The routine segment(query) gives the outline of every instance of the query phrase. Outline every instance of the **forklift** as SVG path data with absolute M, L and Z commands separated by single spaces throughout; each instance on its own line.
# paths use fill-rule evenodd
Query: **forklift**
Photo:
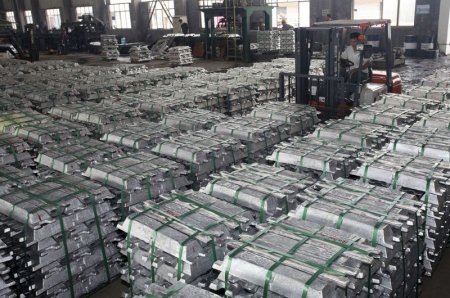
M 370 104 L 379 99 L 382 94 L 388 92 L 401 93 L 401 80 L 398 74 L 392 73 L 392 49 L 390 20 L 338 20 L 315 23 L 312 27 L 295 29 L 295 73 L 280 73 L 279 98 L 302 104 L 308 104 L 314 106 L 321 112 L 322 118 L 326 119 L 343 117 L 348 115 L 353 107 Z M 377 27 L 384 28 L 386 55 L 385 71 L 370 71 L 369 79 L 362 80 L 362 67 L 364 58 L 370 58 L 372 54 L 372 47 L 363 43 L 365 33 L 369 27 Z M 358 44 L 357 49 L 360 53 L 360 59 L 357 71 L 357 83 L 350 83 L 347 76 L 347 69 L 352 66 L 352 62 L 341 58 L 341 54 L 345 46 L 349 31 L 359 31 L 361 44 Z M 314 73 L 311 69 L 311 63 L 314 59 L 323 64 L 322 73 Z

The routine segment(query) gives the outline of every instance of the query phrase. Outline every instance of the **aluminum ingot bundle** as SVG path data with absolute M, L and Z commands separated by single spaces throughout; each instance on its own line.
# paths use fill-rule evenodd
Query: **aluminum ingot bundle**
M 450 88 L 448 87 L 440 87 L 420 86 L 415 85 L 411 86 L 405 86 L 404 94 L 410 95 L 417 98 L 426 98 L 438 100 L 442 102 L 447 102 L 450 98 Z
M 285 54 L 293 54 L 295 51 L 295 32 L 292 30 L 283 30 L 279 32 L 280 36 L 280 53 Z
M 82 138 L 88 136 L 90 133 L 88 129 L 84 126 L 80 124 L 62 120 L 57 121 L 48 122 L 37 124 L 20 126 L 11 132 L 12 135 L 19 137 L 32 143 L 42 144 L 46 144 L 56 142 L 64 141 L 69 139 Z
M 409 95 L 401 94 L 390 93 L 382 95 L 380 100 L 375 103 L 379 105 L 384 105 L 402 107 L 402 108 L 415 110 L 421 112 L 426 112 L 432 110 L 436 110 L 441 108 L 441 101 L 433 99 L 421 98 L 417 98 Z
M 147 46 L 132 46 L 129 51 L 130 59 L 132 63 L 146 62 L 152 60 L 151 53 Z M 129 74 L 128 71 L 127 74 Z
M 146 148 L 152 148 L 163 139 L 173 136 L 179 135 L 179 130 L 164 124 L 159 124 L 141 120 L 142 121 L 135 121 L 132 123 L 127 123 L 118 127 L 102 136 L 101 141 L 118 145 L 128 148 L 138 150 Z
M 2 166 L 10 164 L 11 165 L 15 165 L 19 167 L 25 167 L 30 166 L 34 164 L 32 160 L 31 149 L 30 145 L 19 138 L 13 136 L 9 134 L 0 133 L 0 165 Z
M 117 60 L 119 56 L 118 46 L 117 37 L 114 35 L 102 35 L 100 36 L 101 40 L 101 46 L 102 50 L 101 55 L 104 60 Z
M 425 241 L 427 249 L 425 254 L 424 265 L 428 275 L 430 274 L 437 264 L 446 246 L 447 236 L 450 230 L 450 211 L 448 207 L 450 178 L 450 163 L 434 159 L 421 156 L 407 156 L 401 154 L 385 151 L 378 154 L 368 154 L 361 159 L 362 166 L 352 172 L 353 175 L 361 177 L 363 181 L 368 181 L 380 183 L 391 186 L 395 189 L 401 188 L 407 190 L 415 192 L 421 197 L 420 200 L 424 203 L 425 221 L 423 228 L 425 236 Z
M 233 164 L 240 163 L 245 157 L 245 147 L 237 140 L 230 137 L 226 137 L 207 131 L 190 132 L 165 140 L 152 149 L 153 152 L 181 162 L 189 168 L 190 172 L 197 183 L 201 183 L 203 179 L 207 179 L 210 173 L 224 170 Z
M 265 227 L 261 227 L 259 232 L 253 236 L 241 235 L 241 241 L 230 242 L 227 246 L 229 252 L 223 261 L 217 261 L 213 267 L 220 273 L 217 280 L 210 285 L 210 289 L 217 290 L 225 289 L 225 297 L 251 296 L 258 297 L 354 297 L 374 292 L 372 277 L 380 268 L 380 251 L 368 245 L 367 241 L 359 236 L 309 222 L 287 218 L 278 220 Z
M 306 138 L 296 138 L 291 139 L 289 143 L 282 143 L 276 146 L 275 151 L 270 155 L 266 157 L 267 160 L 275 162 L 275 166 L 285 166 L 299 172 L 312 172 L 320 176 L 333 178 L 342 177 L 348 177 L 351 170 L 357 167 L 356 159 L 360 149 L 351 145 L 344 145 L 333 143 L 318 139 Z
M 164 116 L 161 122 L 165 125 L 173 127 L 185 132 L 188 131 L 209 130 L 214 125 L 227 120 L 229 118 L 223 114 L 206 110 L 200 109 L 186 109 L 175 113 L 169 114 Z
M 333 120 L 327 121 L 324 125 L 320 125 L 310 137 L 311 138 L 316 138 L 339 143 L 342 144 L 349 144 L 364 149 L 381 149 L 389 141 L 387 137 L 388 132 L 393 131 L 390 128 L 382 125 L 361 122 L 349 119 L 343 119 L 341 120 Z
M 121 212 L 128 214 L 127 208 L 140 202 L 157 198 L 159 196 L 172 190 L 181 189 L 191 184 L 187 176 L 188 172 L 182 164 L 144 152 L 134 153 L 134 154 L 116 158 L 100 163 L 91 166 L 85 171 L 84 176 L 97 181 L 114 188 L 116 192 L 120 194 L 120 198 Z
M 37 183 L 37 177 L 34 175 L 32 170 L 28 168 L 26 169 L 18 169 L 14 167 L 10 166 L 2 166 L 0 169 L 0 196 L 10 192 L 16 188 L 23 187 L 33 184 Z
M 42 112 L 45 112 L 52 107 L 57 106 L 55 105 L 65 104 L 73 102 L 80 101 L 79 94 L 76 89 L 72 89 L 67 90 L 60 87 L 48 87 L 44 89 L 42 87 L 44 86 L 37 86 L 34 90 L 26 94 L 26 98 L 30 100 L 34 107 L 35 108 Z
M 286 123 L 274 120 L 245 117 L 241 117 L 237 118 L 233 118 L 228 121 L 222 122 L 213 126 L 211 130 L 219 135 L 228 136 L 238 139 L 246 145 L 247 158 L 252 159 L 257 159 L 265 150 L 267 153 L 270 148 L 288 138 L 288 134 L 290 129 Z
M 182 282 L 178 282 L 174 284 L 169 287 L 162 286 L 156 283 L 147 282 L 145 285 L 145 295 L 135 295 L 128 293 L 124 293 L 123 298 L 144 298 L 149 296 L 152 297 L 160 297 L 183 298 L 218 298 L 222 296 L 220 296 L 201 288 L 188 284 Z M 137 281 L 134 282 L 134 287 L 136 287 Z
M 55 171 L 67 174 L 81 173 L 94 163 L 117 157 L 123 154 L 119 148 L 113 145 L 108 144 L 89 138 L 70 140 L 62 143 L 48 144 L 41 150 L 35 160 L 39 165 L 47 167 Z
M 11 268 L 18 292 L 25 297 L 79 297 L 90 293 L 109 282 L 120 273 L 121 256 L 114 242 L 117 241 L 118 235 L 114 223 L 117 219 L 109 201 L 113 196 L 105 187 L 78 177 L 62 175 L 24 188 L 18 188 L 0 198 L 0 239 L 13 250 L 15 261 Z
M 8 246 L 5 242 L 2 241 L 2 237 L 0 235 L 0 297 L 10 298 L 14 298 L 18 297 L 15 287 L 16 283 L 13 278 L 11 271 L 9 268 L 13 260 L 13 256 L 12 248 Z M 1 231 L 3 233 L 5 232 Z
M 26 99 L 16 97 L 12 97 L 4 95 L 0 95 L 0 111 L 1 111 L 23 110 L 31 107 L 31 102 Z
M 119 229 L 127 233 L 126 239 L 120 243 L 121 252 L 128 258 L 128 265 L 122 271 L 122 279 L 129 283 L 132 293 L 136 295 L 144 295 L 148 289 L 145 285 L 164 280 L 174 284 L 178 281 L 190 283 L 210 271 L 216 260 L 223 260 L 225 253 L 225 245 L 232 239 L 237 239 L 240 233 L 246 231 L 251 231 L 252 218 L 251 213 L 239 207 L 199 192 L 189 191 L 183 192 L 175 192 L 161 196 L 162 201 L 158 203 L 147 201 L 133 207 L 134 212 L 126 218 L 124 222 L 118 225 Z
M 355 120 L 367 123 L 372 123 L 395 127 L 409 125 L 413 124 L 417 119 L 418 111 L 407 109 L 402 108 L 394 106 L 380 105 L 375 103 L 369 106 L 366 106 L 353 109 L 351 115 L 348 116 L 348 120 L 349 119 Z
M 178 66 L 181 65 L 188 65 L 193 63 L 192 51 L 190 47 L 188 46 L 178 46 L 174 47 L 171 47 L 168 51 L 167 57 L 172 65 Z
M 317 110 L 314 108 L 306 105 L 302 105 L 285 102 L 271 102 L 257 107 L 253 109 L 249 116 L 256 118 L 273 120 L 282 121 L 290 126 L 289 134 L 292 136 L 301 134 L 303 135 L 308 133 L 312 130 L 314 126 L 320 122 Z
M 283 169 L 255 163 L 255 164 L 245 164 L 235 167 L 232 172 L 221 172 L 220 175 L 211 175 L 214 179 L 201 191 L 217 198 L 234 204 L 250 210 L 255 213 L 255 218 L 258 218 L 260 222 L 265 222 L 268 217 L 278 217 L 283 214 L 287 214 L 291 210 L 297 208 L 297 200 L 296 195 L 306 188 L 313 184 L 315 180 L 308 176 Z
M 262 53 L 264 53 L 276 51 L 280 50 L 280 31 L 278 30 L 269 30 L 267 31 L 257 31 L 257 42 L 259 46 L 258 51 Z
M 26 125 L 32 125 L 50 121 L 52 119 L 47 116 L 35 111 L 31 110 L 25 110 L 21 111 L 12 111 L 0 113 L 0 132 L 6 133 L 14 130 L 15 128 Z
M 419 127 L 432 128 L 436 128 L 441 130 L 445 130 L 449 129 L 450 125 L 450 110 L 437 110 L 439 111 L 434 111 L 430 112 L 413 126 Z
M 435 75 L 437 74 L 433 75 L 423 78 L 420 83 L 421 86 L 438 87 L 442 87 L 447 88 L 445 87 L 450 87 L 450 78 L 447 73 L 447 75 Z
M 438 160 L 450 161 L 450 131 L 446 129 L 428 128 L 418 127 L 412 126 L 414 127 L 409 127 L 400 132 L 394 133 L 390 136 L 390 141 L 388 149 L 392 151 L 413 156 L 419 155 Z

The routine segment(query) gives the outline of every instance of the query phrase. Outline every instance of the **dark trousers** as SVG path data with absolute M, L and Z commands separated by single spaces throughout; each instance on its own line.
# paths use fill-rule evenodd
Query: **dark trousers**
M 353 72 L 355 73 L 351 74 L 348 80 L 348 83 L 354 84 L 350 86 L 348 86 L 346 94 L 346 98 L 348 98 L 355 92 L 357 87 L 356 85 L 358 81 L 358 72 Z M 361 82 L 365 81 L 369 78 L 369 74 L 364 72 L 361 72 Z

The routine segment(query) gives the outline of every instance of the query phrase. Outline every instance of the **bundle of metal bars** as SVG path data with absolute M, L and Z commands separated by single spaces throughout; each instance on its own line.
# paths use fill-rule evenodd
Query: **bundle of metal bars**
M 140 74 L 149 72 L 150 69 L 144 64 L 118 64 L 113 66 L 116 67 L 120 70 L 123 75 L 132 76 Z
M 450 110 L 437 110 L 439 111 L 434 111 L 430 112 L 420 120 L 421 121 L 416 122 L 414 126 L 418 127 L 427 128 L 436 128 L 440 130 L 448 130 L 450 127 Z
M 151 53 L 147 46 L 132 46 L 129 51 L 130 59 L 132 63 L 145 62 L 152 60 Z
M 30 186 L 20 188 L 0 197 L 0 240 L 4 241 L 14 260 L 7 265 L 15 283 L 12 290 L 20 297 L 78 297 L 92 293 L 101 286 L 110 282 L 120 273 L 121 256 L 114 242 L 117 241 L 118 235 L 114 225 L 117 219 L 109 200 L 114 196 L 104 187 L 79 177 L 62 175 Z
M 427 112 L 431 110 L 437 110 L 443 107 L 442 105 L 442 101 L 433 99 L 421 98 L 417 98 L 410 95 L 389 93 L 382 95 L 380 100 L 375 103 L 379 105 L 384 105 L 402 107 L 402 108 L 415 110 L 419 112 Z
M 161 123 L 168 126 L 173 127 L 185 132 L 189 131 L 208 130 L 214 125 L 227 120 L 228 118 L 226 115 L 219 113 L 201 109 L 185 109 L 178 112 L 169 114 L 164 116 Z
M 40 170 L 46 171 L 46 167 L 51 169 L 51 170 L 67 174 L 76 174 L 85 171 L 91 164 L 115 157 L 121 156 L 123 153 L 118 147 L 98 141 L 94 139 L 86 138 L 79 139 L 69 140 L 63 142 L 44 145 L 43 149 L 39 151 L 38 157 L 34 160 L 40 165 L 45 167 Z
M 245 147 L 242 143 L 235 139 L 230 137 L 226 137 L 207 131 L 203 131 L 191 132 L 175 137 L 164 140 L 151 150 L 157 154 L 168 157 L 170 159 L 174 159 L 186 165 L 189 169 L 196 189 L 211 173 L 226 169 L 233 164 L 240 163 L 245 157 Z
M 192 67 L 182 66 L 184 67 L 167 68 L 163 68 L 149 69 L 147 72 L 132 76 L 139 79 L 144 79 L 149 83 L 147 84 L 153 86 L 158 85 L 165 85 L 169 84 L 175 80 L 180 79 L 181 80 L 198 76 L 203 74 L 207 71 L 203 68 L 197 67 Z
M 265 222 L 268 217 L 278 217 L 289 212 L 297 207 L 297 200 L 296 195 L 313 184 L 316 180 L 306 175 L 286 170 L 283 168 L 274 168 L 267 165 L 255 164 L 244 164 L 238 167 L 233 167 L 233 172 L 222 172 L 218 175 L 211 175 L 214 179 L 210 181 L 206 187 L 201 190 L 203 192 L 217 198 L 234 204 L 251 211 L 260 222 Z
M 0 195 L 6 194 L 12 191 L 16 188 L 26 187 L 26 186 L 34 184 L 37 182 L 37 178 L 34 174 L 30 168 L 23 169 L 19 169 L 8 165 L 0 167 Z
M 123 217 L 127 215 L 130 207 L 145 200 L 154 200 L 160 195 L 171 191 L 184 188 L 191 184 L 187 176 L 188 172 L 182 164 L 144 152 L 141 152 L 133 154 L 111 159 L 107 161 L 92 165 L 84 172 L 84 176 L 102 183 L 112 188 L 111 191 L 120 195 L 120 211 Z
M 394 189 L 400 189 L 410 191 L 416 193 L 420 196 L 420 201 L 424 203 L 425 222 L 422 228 L 425 236 L 426 250 L 424 256 L 424 264 L 427 274 L 430 275 L 439 261 L 446 246 L 450 229 L 450 209 L 447 203 L 449 199 L 450 171 L 450 163 L 434 159 L 421 156 L 407 156 L 400 154 L 386 151 L 376 154 L 368 154 L 361 159 L 362 166 L 351 172 L 354 176 L 361 177 L 364 182 L 369 181 L 375 183 L 382 183 L 390 186 Z
M 101 35 L 101 43 L 102 51 L 101 55 L 104 60 L 117 60 L 119 56 L 118 46 L 117 37 L 114 35 Z
M 15 283 L 14 279 L 12 278 L 12 274 L 9 268 L 10 264 L 13 259 L 13 255 L 10 247 L 8 250 L 8 245 L 0 239 L 0 297 L 9 298 L 15 298 L 19 296 L 15 293 L 14 289 Z
M 126 239 L 119 244 L 121 251 L 128 259 L 128 265 L 122 271 L 122 279 L 130 284 L 130 295 L 145 295 L 149 294 L 148 284 L 160 281 L 165 281 L 174 284 L 180 281 L 187 283 L 192 283 L 200 281 L 203 275 L 209 272 L 216 260 L 223 260 L 226 244 L 232 239 L 236 239 L 242 231 L 251 231 L 250 225 L 253 221 L 251 213 L 237 206 L 201 193 L 190 190 L 185 192 L 175 192 L 161 196 L 162 202 L 147 201 L 133 207 L 133 213 L 127 217 L 123 223 L 119 224 L 118 228 L 127 234 Z
M 289 125 L 290 127 L 289 134 L 290 136 L 299 135 L 304 135 L 310 132 L 320 121 L 318 117 L 318 113 L 316 109 L 306 105 L 302 105 L 286 102 L 271 102 L 257 107 L 253 109 L 249 116 L 255 118 L 274 120 L 281 121 Z
M 245 117 L 239 117 L 237 118 L 232 118 L 228 121 L 222 122 L 213 126 L 210 130 L 220 135 L 236 138 L 246 145 L 247 158 L 251 160 L 255 160 L 268 153 L 271 148 L 289 137 L 290 126 L 283 122 L 274 120 Z
M 0 97 L 0 111 L 4 111 L 23 110 L 29 108 L 32 106 L 30 101 L 26 99 L 22 98 L 14 97 L 7 95 L 1 94 Z
M 218 298 L 222 296 L 220 296 L 201 288 L 192 285 L 179 282 L 176 283 L 167 287 L 167 285 L 161 285 L 154 283 L 146 282 L 145 286 L 149 289 L 145 291 L 149 294 L 143 295 L 133 295 L 129 293 L 124 293 L 123 298 L 144 298 L 149 297 L 182 298 Z
M 411 86 L 405 86 L 403 93 L 418 98 L 425 98 L 438 100 L 442 102 L 448 102 L 449 99 L 450 101 L 450 88 L 439 87 L 421 86 L 413 85 Z
M 268 30 L 266 31 L 257 31 L 257 35 L 258 51 L 261 53 L 266 53 L 270 52 L 279 51 L 280 49 L 280 31 L 278 30 Z
M 419 112 L 415 110 L 410 109 L 406 109 L 394 106 L 382 105 L 376 103 L 371 105 L 357 108 L 353 109 L 351 114 L 346 118 L 367 123 L 371 123 L 394 127 L 410 125 L 417 121 L 418 116 Z
M 261 297 L 350 297 L 367 296 L 369 292 L 375 297 L 380 297 L 375 288 L 372 277 L 379 269 L 381 264 L 380 259 L 381 252 L 377 249 L 370 246 L 368 241 L 359 236 L 309 222 L 286 218 L 281 218 L 264 226 L 253 236 L 241 235 L 240 241 L 234 241 L 227 244 L 228 253 L 223 261 L 217 261 L 213 267 L 219 272 L 219 277 L 209 286 L 213 291 L 225 290 L 225 297 L 243 297 L 248 296 Z
M 424 244 L 422 239 L 419 235 L 419 227 L 423 222 L 422 203 L 417 201 L 414 195 L 409 194 L 382 187 L 369 185 L 359 181 L 340 179 L 335 181 L 323 180 L 298 195 L 299 199 L 304 202 L 290 214 L 291 217 L 305 220 L 355 234 L 369 240 L 371 244 L 382 252 L 382 269 L 373 277 L 379 280 L 378 288 L 385 297 L 410 297 L 414 296 L 411 291 L 415 292 L 417 283 L 422 274 L 421 261 Z
M 420 83 L 421 86 L 437 87 L 450 88 L 450 76 L 449 74 L 443 75 L 443 73 L 439 73 L 442 75 L 433 75 L 423 78 Z
M 267 160 L 275 162 L 275 166 L 285 166 L 298 172 L 310 172 L 321 177 L 328 177 L 332 178 L 345 177 L 349 176 L 351 170 L 355 169 L 358 165 L 356 161 L 360 149 L 354 146 L 338 144 L 318 139 L 306 138 L 292 138 L 289 143 L 282 143 L 276 146 L 275 151 L 270 155 L 266 157 Z
M 349 144 L 364 149 L 381 149 L 389 140 L 387 136 L 388 132 L 392 131 L 393 129 L 389 127 L 381 125 L 357 121 L 349 119 L 344 119 L 340 120 L 333 120 L 327 121 L 324 125 L 320 125 L 310 137 L 324 140 L 341 144 Z
M 21 139 L 13 136 L 9 134 L 0 133 L 0 166 L 10 165 L 14 165 L 17 167 L 24 168 L 30 166 L 34 164 L 32 158 L 32 149 L 29 144 L 25 142 Z
M 293 54 L 295 51 L 295 32 L 292 30 L 282 30 L 284 31 L 280 31 L 280 53 L 283 54 Z
M 193 63 L 192 51 L 190 47 L 188 46 L 175 46 L 177 47 L 172 47 L 168 50 L 167 57 L 170 63 L 174 66 L 188 65 Z
M 18 127 L 26 125 L 33 125 L 37 124 L 51 121 L 51 118 L 38 112 L 31 110 L 22 110 L 18 111 L 11 111 L 0 113 L 0 132 L 9 133 L 13 131 Z
M 141 120 L 139 121 L 134 121 L 131 123 L 125 123 L 107 133 L 102 136 L 101 141 L 122 146 L 129 149 L 139 150 L 153 147 L 163 139 L 181 134 L 179 130 L 170 126 L 163 124 L 159 124 L 147 121 Z

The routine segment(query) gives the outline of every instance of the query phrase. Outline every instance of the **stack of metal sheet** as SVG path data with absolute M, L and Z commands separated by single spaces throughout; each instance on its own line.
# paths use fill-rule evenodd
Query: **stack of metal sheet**
M 4 134 L 0 133 L 0 165 L 2 166 L 10 164 L 22 168 L 30 166 L 34 164 L 32 158 L 32 149 L 29 144 L 25 142 L 21 139 L 13 136 L 9 134 Z
M 16 189 L 10 193 L 0 197 L 0 238 L 12 252 L 14 261 L 8 269 L 11 270 L 17 293 L 22 297 L 79 297 L 91 293 L 100 287 L 112 281 L 120 272 L 121 256 L 114 242 L 117 241 L 118 235 L 114 225 L 117 219 L 109 201 L 113 196 L 105 187 L 78 177 L 64 175 L 26 187 Z
M 430 112 L 420 120 L 421 121 L 416 122 L 414 126 L 418 127 L 429 128 L 436 128 L 440 130 L 448 130 L 450 126 L 450 110 L 437 110 L 439 111 L 434 111 Z
M 382 187 L 369 185 L 359 181 L 339 179 L 337 181 L 323 180 L 298 195 L 299 199 L 304 202 L 296 210 L 291 213 L 291 217 L 305 220 L 355 234 L 369 240 L 372 246 L 378 248 L 382 253 L 383 268 L 377 274 L 375 278 L 379 280 L 379 284 L 385 297 L 412 297 L 411 291 L 415 291 L 416 284 L 422 273 L 421 264 L 423 246 L 423 241 L 419 234 L 419 227 L 424 221 L 421 213 L 422 203 L 417 201 L 416 196 Z
M 449 198 L 450 174 L 450 163 L 422 156 L 417 157 L 406 156 L 402 154 L 385 151 L 378 154 L 368 154 L 361 159 L 362 165 L 359 169 L 352 171 L 353 176 L 361 177 L 363 181 L 370 181 L 374 183 L 381 183 L 392 186 L 395 189 L 403 188 L 401 189 L 414 192 L 421 196 L 420 201 L 424 203 L 425 221 L 423 228 L 425 236 L 426 250 L 424 257 L 424 264 L 427 274 L 431 275 L 433 270 L 439 261 L 445 248 L 450 231 L 450 212 L 448 202 Z
M 266 159 L 275 163 L 277 167 L 281 165 L 300 172 L 306 171 L 322 177 L 329 177 L 334 179 L 338 177 L 349 177 L 350 171 L 358 166 L 356 160 L 360 149 L 354 146 L 338 144 L 321 140 L 317 140 L 310 138 L 292 138 L 289 143 L 282 143 L 276 146 L 275 151 L 270 155 Z
M 433 99 L 422 98 L 418 98 L 408 95 L 402 94 L 389 93 L 382 95 L 380 100 L 375 103 L 379 105 L 384 105 L 402 107 L 402 108 L 415 110 L 421 112 L 427 112 L 431 110 L 437 110 L 442 108 L 442 101 L 437 100 Z
M 381 125 L 357 121 L 349 119 L 345 119 L 341 120 L 331 120 L 317 128 L 313 134 L 308 137 L 313 138 L 317 138 L 336 143 L 353 145 L 359 148 L 366 149 L 381 149 L 389 140 L 387 136 L 388 132 L 392 131 L 392 128 Z
M 243 297 L 247 296 L 258 297 L 348 297 L 368 296 L 369 291 L 375 297 L 379 297 L 372 278 L 379 269 L 381 264 L 380 259 L 381 252 L 377 249 L 370 246 L 368 241 L 359 236 L 309 222 L 286 218 L 277 220 L 264 227 L 254 236 L 241 235 L 241 241 L 234 241 L 227 244 L 228 253 L 223 261 L 217 261 L 213 268 L 219 271 L 219 276 L 209 287 L 215 291 L 225 289 L 225 297 Z
M 257 31 L 257 35 L 258 51 L 262 53 L 266 53 L 270 52 L 279 51 L 280 49 L 280 31 L 278 30 L 269 30 L 267 31 Z
M 39 165 L 44 166 L 41 170 L 45 173 L 49 167 L 51 170 L 67 174 L 74 174 L 83 172 L 93 163 L 99 162 L 122 155 L 123 153 L 118 147 L 98 141 L 94 139 L 86 138 L 81 139 L 67 140 L 68 141 L 57 143 L 52 143 L 44 146 L 35 160 Z
M 118 46 L 117 37 L 114 35 L 102 35 L 100 36 L 101 40 L 101 45 L 102 51 L 101 55 L 104 60 L 117 60 L 119 56 Z
M 208 274 L 216 260 L 223 260 L 226 244 L 232 239 L 236 239 L 241 232 L 250 230 L 253 222 L 251 213 L 239 207 L 204 194 L 190 190 L 185 192 L 175 192 L 171 194 L 161 196 L 162 201 L 158 203 L 147 201 L 133 207 L 134 213 L 128 216 L 123 223 L 119 224 L 118 228 L 127 234 L 126 239 L 120 243 L 121 252 L 128 258 L 128 265 L 122 271 L 122 279 L 130 284 L 130 292 L 134 295 L 144 295 L 148 294 L 150 284 L 155 282 L 164 281 L 174 284 L 178 281 L 186 283 L 200 282 L 202 275 Z
M 191 184 L 187 176 L 188 172 L 182 164 L 144 152 L 140 152 L 134 154 L 116 158 L 90 166 L 85 172 L 84 176 L 102 183 L 112 188 L 111 191 L 120 194 L 120 200 L 119 202 L 122 215 L 127 215 L 130 207 L 143 201 L 156 199 L 160 195 L 177 189 L 181 189 Z
M 13 131 L 18 127 L 26 125 L 32 125 L 50 121 L 51 118 L 38 112 L 31 110 L 23 110 L 21 111 L 12 111 L 0 113 L 0 132 L 9 133 Z
M 11 192 L 16 188 L 26 187 L 26 186 L 34 184 L 37 182 L 37 178 L 34 174 L 30 168 L 23 169 L 19 169 L 8 165 L 0 167 L 0 196 Z
M 283 122 L 274 120 L 245 117 L 240 117 L 238 118 L 233 118 L 228 121 L 214 125 L 211 130 L 220 135 L 233 137 L 241 141 L 246 145 L 247 157 L 252 160 L 258 159 L 275 145 L 285 140 L 289 137 L 289 125 Z
M 351 114 L 346 118 L 367 123 L 371 123 L 394 127 L 409 125 L 413 124 L 417 119 L 418 115 L 418 111 L 410 109 L 406 109 L 395 106 L 381 105 L 376 103 L 371 105 L 357 108 L 353 109 Z
M 201 191 L 217 198 L 234 204 L 252 211 L 260 222 L 265 222 L 268 217 L 278 217 L 289 212 L 297 207 L 297 202 L 296 195 L 313 184 L 315 180 L 306 175 L 279 168 L 274 168 L 269 165 L 256 164 L 244 164 L 238 167 L 234 167 L 233 172 L 221 172 L 220 175 L 212 175 L 213 180 Z
M 165 115 L 161 122 L 165 125 L 176 128 L 184 132 L 188 131 L 209 130 L 214 125 L 227 120 L 229 118 L 223 114 L 206 110 L 200 109 L 187 109 L 174 113 Z
M 135 121 L 121 125 L 115 129 L 103 135 L 101 141 L 122 146 L 126 148 L 138 150 L 153 147 L 163 139 L 178 135 L 181 132 L 177 129 L 164 124 L 159 124 L 141 120 L 139 121 Z
M 280 31 L 280 53 L 283 54 L 293 54 L 295 51 L 295 32 L 292 30 L 284 30 Z
M 257 107 L 253 109 L 249 116 L 256 118 L 275 120 L 284 122 L 290 126 L 289 134 L 290 136 L 299 135 L 304 135 L 310 132 L 320 121 L 318 117 L 318 113 L 316 109 L 306 105 L 302 105 L 286 102 L 271 102 Z
M 147 46 L 132 46 L 129 51 L 130 59 L 132 63 L 147 62 L 151 60 L 152 60 L 151 53 Z
M 193 62 L 192 51 L 190 47 L 188 46 L 177 46 L 175 47 L 171 47 L 168 51 L 167 57 L 168 57 L 170 63 L 175 66 L 186 65 L 192 64 Z

